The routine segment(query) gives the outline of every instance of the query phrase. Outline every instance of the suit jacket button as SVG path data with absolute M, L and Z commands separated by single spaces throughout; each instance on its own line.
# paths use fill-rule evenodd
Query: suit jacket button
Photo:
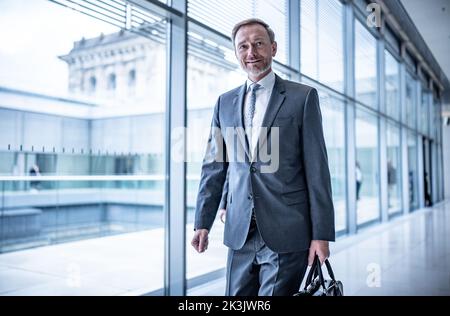
M 255 173 L 257 169 L 256 168 L 252 166 L 250 169 L 251 172 L 254 173 Z

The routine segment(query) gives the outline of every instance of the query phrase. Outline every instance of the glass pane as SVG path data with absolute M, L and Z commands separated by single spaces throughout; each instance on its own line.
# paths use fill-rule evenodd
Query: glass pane
M 423 137 L 423 165 L 424 171 L 423 169 L 424 175 L 424 198 L 425 206 L 431 206 L 433 201 L 432 200 L 431 190 L 432 188 L 432 165 L 431 167 L 432 160 L 431 143 L 427 138 Z
M 406 72 L 406 97 L 405 116 L 406 124 L 412 128 L 416 128 L 416 124 L 417 100 L 417 88 L 416 82 L 408 72 Z
M 439 100 L 435 98 L 434 103 L 433 110 L 432 110 L 434 115 L 433 120 L 434 128 L 433 126 L 432 138 L 434 138 L 437 142 L 441 143 L 442 137 L 441 112 L 441 104 Z
M 410 210 L 414 210 L 419 207 L 418 190 L 418 177 L 417 154 L 418 156 L 417 149 L 417 137 L 415 133 L 409 131 L 408 136 L 408 180 L 409 196 L 409 200 Z
M 278 44 L 278 51 L 275 59 L 285 64 L 287 63 L 288 35 L 288 5 L 287 0 L 230 0 L 226 1 L 218 0 L 188 0 L 188 15 L 192 18 L 221 33 L 227 36 L 231 36 L 231 32 L 234 25 L 240 21 L 254 17 L 264 20 L 271 27 L 275 34 L 275 39 Z
M 328 157 L 328 162 L 330 170 L 331 176 L 333 199 L 335 210 L 335 223 L 336 231 L 344 231 L 347 229 L 346 198 L 346 188 L 345 131 L 344 102 L 328 94 L 320 93 L 320 99 L 322 115 L 323 128 Z
M 401 211 L 401 159 L 400 136 L 400 128 L 396 125 L 388 123 L 387 126 L 387 168 L 388 202 L 388 211 L 389 215 L 396 213 Z
M 360 225 L 379 218 L 379 168 L 378 155 L 379 151 L 378 138 L 378 126 L 377 117 L 361 109 L 357 109 L 356 114 L 356 126 L 355 130 L 356 140 L 356 182 L 357 204 L 357 224 Z
M 0 264 L 7 264 L 13 270 L 8 276 L 8 288 L 13 295 L 47 295 L 57 293 L 67 295 L 115 295 L 128 293 L 141 294 L 164 288 L 164 181 L 165 177 L 164 158 L 166 67 L 166 20 L 150 12 L 145 12 L 155 23 L 135 24 L 135 28 L 125 31 L 105 22 L 49 1 L 39 0 L 26 2 L 8 0 L 0 2 L 0 27 L 11 30 L 0 34 L 2 45 L 0 52 L 0 85 L 9 87 L 0 91 L 0 145 L 1 201 Z M 149 30 L 146 36 L 139 35 L 137 28 Z
M 427 90 L 422 90 L 421 96 L 420 121 L 420 127 L 421 132 L 425 135 L 428 135 L 429 124 L 430 100 L 430 94 Z
M 444 170 L 442 152 L 442 146 L 440 143 L 437 150 L 438 158 L 438 188 L 439 192 L 438 197 L 438 201 L 440 201 L 444 199 Z
M 301 0 L 301 13 L 300 22 L 301 32 L 300 36 L 301 44 L 301 72 L 306 75 L 323 83 L 338 91 L 342 91 L 344 78 L 343 35 L 343 7 L 340 1 L 336 0 L 329 1 Z
M 388 24 L 385 24 L 385 39 L 388 45 L 389 43 L 391 46 L 395 51 L 398 55 L 400 52 L 400 42 L 398 38 L 391 29 Z
M 434 121 L 434 104 L 433 99 L 430 100 L 429 117 L 429 122 L 428 120 L 429 127 L 428 134 L 427 134 L 430 139 L 434 138 L 433 137 L 434 132 L 435 128 Z
M 186 240 L 191 241 L 193 234 L 194 216 L 202 164 L 210 129 L 214 106 L 220 94 L 230 90 L 245 82 L 246 76 L 240 69 L 232 50 L 217 44 L 216 49 L 211 49 L 211 45 L 216 46 L 215 38 L 207 33 L 199 34 L 190 32 L 188 47 L 189 51 L 188 60 L 187 83 L 187 156 L 188 160 L 187 167 L 187 196 L 188 219 Z M 187 280 L 221 269 L 225 269 L 227 248 L 223 244 L 223 235 L 224 225 L 217 216 L 209 236 L 209 244 L 208 251 L 199 255 L 189 243 L 187 247 Z
M 355 20 L 355 79 L 356 99 L 361 102 L 373 108 L 377 108 L 377 85 L 376 40 L 366 28 L 357 20 Z
M 399 90 L 399 64 L 395 58 L 387 51 L 385 51 L 385 88 L 386 114 L 400 121 L 400 113 Z

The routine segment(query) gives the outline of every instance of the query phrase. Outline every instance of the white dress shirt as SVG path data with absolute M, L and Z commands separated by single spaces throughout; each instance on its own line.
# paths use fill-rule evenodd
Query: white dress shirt
M 250 146 L 252 155 L 254 157 L 255 152 L 261 128 L 263 121 L 267 108 L 273 89 L 275 82 L 275 75 L 273 71 L 272 71 L 256 83 L 261 86 L 256 92 L 255 110 L 252 122 L 253 127 L 251 131 L 251 142 Z M 248 106 L 249 106 L 250 98 L 250 86 L 254 82 L 247 78 L 246 85 L 246 94 L 244 106 L 244 112 L 245 114 Z

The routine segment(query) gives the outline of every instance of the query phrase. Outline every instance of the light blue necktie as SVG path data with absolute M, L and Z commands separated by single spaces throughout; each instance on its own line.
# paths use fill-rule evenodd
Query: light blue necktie
M 256 83 L 252 83 L 250 86 L 250 99 L 247 107 L 245 113 L 245 128 L 248 128 L 253 127 L 253 116 L 255 116 L 256 95 L 256 91 L 262 86 Z
M 256 91 L 262 86 L 256 83 L 254 83 L 250 85 L 250 99 L 245 112 L 244 121 L 246 130 L 248 129 L 247 137 L 248 137 L 250 152 L 252 152 L 252 145 L 250 129 L 251 128 L 253 127 L 253 119 L 255 111 L 256 97 Z

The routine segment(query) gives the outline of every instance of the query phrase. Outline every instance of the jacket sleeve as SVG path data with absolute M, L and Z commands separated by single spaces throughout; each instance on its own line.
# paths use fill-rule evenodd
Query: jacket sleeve
M 206 229 L 211 230 L 221 199 L 225 180 L 227 173 L 228 165 L 226 147 L 220 128 L 219 114 L 220 108 L 220 97 L 215 106 L 212 122 L 205 155 L 203 161 L 196 206 L 194 229 Z
M 228 188 L 229 176 L 229 168 L 227 171 L 225 182 L 223 186 L 222 197 L 219 205 L 219 209 L 226 209 L 227 207 Z
M 318 94 L 316 89 L 311 89 L 308 94 L 305 101 L 302 124 L 302 130 L 303 160 L 305 171 L 308 191 L 310 212 L 312 237 L 313 240 L 322 240 L 335 241 L 335 236 L 334 209 L 333 205 L 331 184 L 327 153 L 323 133 L 321 112 L 320 110 Z

